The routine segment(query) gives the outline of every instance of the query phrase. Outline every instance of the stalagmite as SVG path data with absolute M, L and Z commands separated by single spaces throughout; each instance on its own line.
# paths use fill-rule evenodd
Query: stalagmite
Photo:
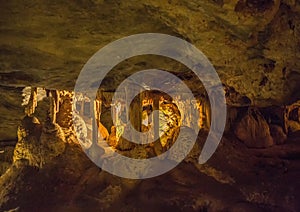
M 37 89 L 36 87 L 32 87 L 31 89 L 31 93 L 29 101 L 25 109 L 25 114 L 28 116 L 32 115 L 35 111 L 35 109 L 37 106 Z

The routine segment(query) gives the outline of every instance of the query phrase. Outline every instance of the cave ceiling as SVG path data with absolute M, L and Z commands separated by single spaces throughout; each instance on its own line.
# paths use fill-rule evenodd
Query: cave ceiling
M 0 77 L 2 86 L 35 86 L 56 89 L 72 90 L 83 66 L 93 54 L 104 46 L 117 39 L 137 33 L 164 33 L 177 36 L 191 42 L 203 52 L 214 66 L 218 73 L 223 84 L 234 88 L 237 92 L 250 98 L 253 104 L 259 105 L 274 104 L 284 104 L 299 97 L 300 61 L 300 35 L 300 2 L 291 0 L 282 1 L 278 0 L 259 1 L 255 0 L 202 0 L 165 0 L 125 1 L 83 0 L 70 3 L 63 1 L 39 1 L 1 1 L 0 12 L 1 16 L 0 23 Z M 160 59 L 153 57 L 136 58 L 118 65 L 112 74 L 108 75 L 107 82 L 104 86 L 107 90 L 111 89 L 135 70 L 142 70 L 149 67 L 169 70 L 181 76 L 192 89 L 199 84 L 193 81 L 189 75 L 187 69 L 180 64 L 172 63 L 166 58 Z

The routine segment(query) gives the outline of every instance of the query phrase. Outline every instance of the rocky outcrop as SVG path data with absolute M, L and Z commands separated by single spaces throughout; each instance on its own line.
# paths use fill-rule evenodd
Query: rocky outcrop
M 39 140 L 40 140 L 41 130 L 41 125 L 36 117 L 31 117 L 27 116 L 22 120 L 21 124 L 18 128 L 18 141 L 15 148 L 13 158 L 13 162 L 16 164 L 21 164 L 33 166 L 40 167 L 44 164 L 44 158 L 41 144 Z
M 51 122 L 50 117 L 43 126 L 36 117 L 32 117 L 26 116 L 22 121 L 18 129 L 18 141 L 14 150 L 13 159 L 13 163 L 17 165 L 26 165 L 33 166 L 41 168 L 45 163 L 49 161 L 53 158 L 63 153 L 65 149 L 65 136 L 60 126 Z
M 256 109 L 250 108 L 247 113 L 241 120 L 237 122 L 234 132 L 238 139 L 239 139 L 249 147 L 256 148 L 263 148 L 268 147 L 273 145 L 274 143 L 273 139 L 270 133 L 270 129 L 268 124 L 267 122 L 258 110 Z

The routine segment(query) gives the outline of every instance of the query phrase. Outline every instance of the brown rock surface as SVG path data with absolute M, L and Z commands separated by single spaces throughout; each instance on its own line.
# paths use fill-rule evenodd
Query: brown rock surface
M 275 144 L 282 144 L 286 141 L 287 137 L 287 136 L 284 132 L 282 128 L 283 127 L 281 127 L 277 125 L 270 125 L 270 132 L 272 137 Z
M 256 148 L 263 148 L 271 146 L 274 144 L 273 138 L 271 136 L 269 126 L 265 119 L 264 118 L 257 109 L 249 109 L 248 113 L 239 121 L 237 123 L 234 131 L 236 136 L 249 147 Z

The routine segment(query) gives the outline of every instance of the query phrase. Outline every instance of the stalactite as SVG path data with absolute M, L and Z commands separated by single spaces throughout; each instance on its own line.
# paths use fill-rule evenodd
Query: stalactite
M 35 109 L 37 106 L 37 89 L 36 87 L 32 87 L 31 89 L 31 93 L 29 101 L 25 109 L 25 114 L 28 116 L 32 115 L 35 111 Z
M 202 103 L 201 99 L 198 99 L 196 103 L 196 106 L 199 113 L 199 118 L 197 123 L 199 128 L 201 128 L 199 129 L 203 128 L 203 114 L 202 116 L 203 110 Z
M 70 128 L 72 125 L 72 117 L 73 103 L 72 105 L 73 99 L 73 93 L 68 91 L 60 91 L 58 105 L 59 103 L 59 110 L 57 110 L 56 119 L 56 121 L 61 127 L 66 128 Z
M 288 127 L 289 117 L 288 119 L 289 115 L 289 110 L 288 106 L 285 106 L 284 109 L 284 113 L 283 117 L 284 115 L 283 127 L 284 133 L 286 133 L 287 135 L 288 131 Z
M 100 122 L 101 112 L 101 107 L 102 103 L 101 100 L 95 100 L 95 116 L 98 124 Z
M 59 107 L 60 95 L 59 91 L 55 90 L 51 90 L 50 93 L 51 93 L 50 102 L 50 118 L 52 122 L 52 123 L 56 123 L 56 116 L 59 110 Z
M 91 101 L 90 106 L 91 115 L 92 127 L 92 139 L 93 143 L 97 143 L 98 139 L 98 135 L 97 118 L 97 103 L 96 101 L 98 100 L 93 100 L 95 101 Z
M 154 130 L 154 138 L 159 138 L 159 125 L 160 127 L 159 118 L 159 114 L 157 113 L 156 112 L 153 118 Z M 158 155 L 162 154 L 163 150 L 163 147 L 160 141 L 160 139 L 159 139 L 154 142 L 154 151 L 156 155 Z M 159 105 L 160 101 L 158 97 L 156 96 L 154 96 L 153 101 L 153 110 L 159 110 Z
M 203 122 L 202 120 L 203 126 L 204 128 L 209 129 L 211 124 L 211 113 L 210 104 L 208 100 L 207 99 L 203 99 L 202 110 L 202 114 L 203 120 L 202 118 Z

